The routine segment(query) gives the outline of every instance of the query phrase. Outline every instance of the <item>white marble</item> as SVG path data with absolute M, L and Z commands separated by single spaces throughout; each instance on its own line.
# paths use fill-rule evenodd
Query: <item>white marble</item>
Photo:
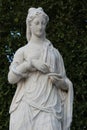
M 11 63 L 8 75 L 8 79 L 9 83 L 13 84 L 17 84 L 17 89 L 12 101 L 10 108 L 10 125 L 9 130 L 70 130 L 70 126 L 72 121 L 72 117 L 73 95 L 73 89 L 72 82 L 67 78 L 66 74 L 62 57 L 58 50 L 54 48 L 52 44 L 46 37 L 45 29 L 47 24 L 49 20 L 49 18 L 46 13 L 45 13 L 41 7 L 37 8 L 31 8 L 28 10 L 28 14 L 26 20 L 26 35 L 28 43 L 28 44 L 22 47 L 17 50 L 14 56 L 13 62 Z

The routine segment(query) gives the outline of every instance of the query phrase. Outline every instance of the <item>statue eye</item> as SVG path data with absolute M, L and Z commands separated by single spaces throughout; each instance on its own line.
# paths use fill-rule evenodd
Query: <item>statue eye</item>
M 42 21 L 42 25 L 46 25 L 46 22 L 44 21 Z

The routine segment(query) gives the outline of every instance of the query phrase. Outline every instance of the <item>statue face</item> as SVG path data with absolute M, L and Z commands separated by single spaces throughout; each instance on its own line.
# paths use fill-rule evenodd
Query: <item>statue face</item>
M 37 16 L 32 20 L 30 27 L 31 31 L 31 34 L 36 36 L 39 37 L 43 37 L 45 33 L 46 23 L 46 22 L 45 18 L 41 15 Z

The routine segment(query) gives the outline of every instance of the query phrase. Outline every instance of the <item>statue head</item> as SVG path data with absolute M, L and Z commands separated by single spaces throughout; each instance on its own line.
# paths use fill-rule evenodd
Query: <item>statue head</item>
M 43 18 L 43 22 L 42 20 L 43 23 L 42 24 L 44 25 L 44 29 L 45 31 L 46 24 L 48 23 L 49 19 L 48 15 L 45 13 L 41 7 L 37 8 L 31 8 L 28 10 L 28 14 L 26 20 L 26 27 L 27 25 L 26 33 L 26 37 L 28 42 L 29 42 L 32 34 L 31 29 L 31 25 L 35 19 L 39 18 Z M 45 32 L 44 32 L 44 36 L 45 36 Z M 37 22 L 36 24 L 38 24 Z

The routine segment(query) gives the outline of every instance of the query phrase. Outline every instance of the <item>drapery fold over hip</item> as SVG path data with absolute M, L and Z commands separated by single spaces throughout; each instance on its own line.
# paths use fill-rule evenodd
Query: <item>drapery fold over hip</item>
M 26 103 L 31 107 L 36 108 L 38 111 L 38 113 L 41 111 L 52 114 L 59 120 L 62 120 L 62 117 L 60 113 L 62 112 L 60 111 L 61 112 L 56 112 L 56 110 L 50 106 L 49 107 L 39 106 L 35 103 L 27 101 L 24 97 L 23 97 L 22 101 Z M 33 116 L 32 120 L 34 118 Z

